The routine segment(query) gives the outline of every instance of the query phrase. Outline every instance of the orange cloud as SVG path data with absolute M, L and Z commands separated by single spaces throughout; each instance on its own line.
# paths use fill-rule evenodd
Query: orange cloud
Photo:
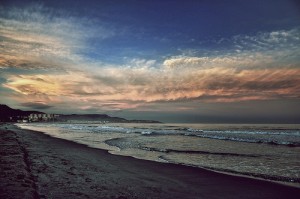
M 144 68 L 106 68 L 93 74 L 78 72 L 71 72 L 67 74 L 57 75 L 22 75 L 10 77 L 4 86 L 15 91 L 21 95 L 29 96 L 30 100 L 35 101 L 41 101 L 42 96 L 46 96 L 54 102 L 52 103 L 64 101 L 78 103 L 92 103 L 104 104 L 110 101 L 115 101 L 114 107 L 118 109 L 133 108 L 144 103 L 149 102 L 188 99 L 198 99 L 207 102 L 230 102 L 256 100 L 262 100 L 282 98 L 300 98 L 300 69 L 296 68 L 284 68 L 243 70 L 237 69 L 220 67 L 214 68 L 208 68 L 200 70 L 196 68 L 177 69 L 153 68 L 146 67 Z
M 30 102 L 40 102 L 36 105 L 46 104 L 62 106 L 74 105 L 83 110 L 95 107 L 107 108 L 112 110 L 136 108 L 150 102 L 167 101 L 175 101 L 197 99 L 206 102 L 230 102 L 287 98 L 300 99 L 300 90 L 299 46 L 295 41 L 299 40 L 299 29 L 261 34 L 252 37 L 238 36 L 233 39 L 233 43 L 239 47 L 239 52 L 229 52 L 216 56 L 201 57 L 197 56 L 180 56 L 170 57 L 161 62 L 155 60 L 133 59 L 127 63 L 114 66 L 95 61 L 88 60 L 81 51 L 90 50 L 85 42 L 95 34 L 102 39 L 113 36 L 114 33 L 101 27 L 97 28 L 83 19 L 69 17 L 43 16 L 43 7 L 34 13 L 28 12 L 24 13 L 19 10 L 11 14 L 13 19 L 0 18 L 0 35 L 2 39 L 0 44 L 0 69 L 4 71 L 8 68 L 12 69 L 11 73 L 1 74 L 2 86 L 14 92 L 8 98 L 27 105 L 35 105 Z M 265 48 L 255 48 L 251 50 L 240 51 L 249 44 L 264 43 Z M 12 70 L 27 69 L 26 74 L 18 75 Z M 28 21 L 24 27 L 23 17 Z M 274 43 L 278 44 L 279 48 L 273 48 Z M 284 43 L 288 39 L 294 43 Z M 58 69 L 64 73 L 57 73 Z

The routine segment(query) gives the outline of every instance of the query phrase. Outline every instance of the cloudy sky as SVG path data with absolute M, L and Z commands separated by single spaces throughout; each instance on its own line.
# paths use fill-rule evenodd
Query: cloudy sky
M 37 110 L 50 113 L 103 113 L 133 119 L 155 119 L 167 122 L 294 122 L 300 123 L 300 3 L 293 0 L 227 0 L 119 0 L 71 1 L 52 0 L 46 1 L 2 0 L 0 4 L 0 103 L 26 110 Z

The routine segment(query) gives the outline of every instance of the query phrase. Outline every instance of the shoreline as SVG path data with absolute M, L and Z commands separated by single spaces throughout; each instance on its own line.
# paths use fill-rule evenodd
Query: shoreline
M 140 160 L 145 160 L 163 163 L 173 164 L 202 169 L 228 175 L 244 177 L 248 178 L 261 180 L 265 181 L 272 182 L 289 186 L 300 188 L 300 183 L 299 179 L 294 180 L 287 177 L 275 176 L 271 175 L 267 175 L 252 173 L 244 173 L 236 171 L 229 170 L 223 169 L 218 169 L 210 167 L 205 167 L 189 164 L 180 163 L 174 162 L 168 160 L 162 159 L 162 161 L 153 160 L 149 159 L 145 159 L 137 156 L 131 155 L 124 155 L 117 153 L 116 154 L 114 150 L 111 151 L 107 149 L 103 148 L 95 147 L 92 145 L 81 143 L 73 140 L 65 139 L 79 144 L 83 144 L 88 147 L 103 150 L 108 152 L 109 154 L 114 155 L 130 157 Z M 111 145 L 106 141 L 110 141 L 111 140 L 107 140 L 105 141 L 104 141 L 107 145 L 112 146 L 118 148 L 117 146 Z M 49 135 L 48 133 L 38 130 L 34 130 L 32 131 L 37 131 L 47 135 Z M 52 137 L 63 139 L 65 138 L 62 138 L 50 135 Z M 19 125 L 13 124 L 19 128 L 23 129 L 24 128 L 17 126 Z M 23 130 L 32 130 L 30 129 L 26 129 L 26 128 Z M 116 138 L 112 138 L 113 141 Z M 231 140 L 228 141 L 231 142 Z
M 201 198 L 238 198 L 246 196 L 250 198 L 297 198 L 296 196 L 300 194 L 300 189 L 289 185 L 267 180 L 242 176 L 238 176 L 230 174 L 202 168 L 189 167 L 189 166 L 143 160 L 128 156 L 121 156 L 110 154 L 107 150 L 94 148 L 81 144 L 75 142 L 53 137 L 42 132 L 20 129 L 12 124 L 6 125 L 6 130 L 2 124 L 0 131 L 10 131 L 15 132 L 18 140 L 25 148 L 28 154 L 28 160 L 31 175 L 33 176 L 39 198 L 63 197 L 84 198 L 93 197 L 110 198 Z M 87 190 L 82 190 L 84 186 Z
M 243 177 L 246 178 L 259 180 L 268 182 L 275 183 L 282 185 L 298 188 L 300 188 L 300 183 L 296 182 L 283 181 L 270 179 L 256 176 L 254 175 L 248 175 L 243 173 L 226 171 L 217 169 L 192 165 L 181 163 L 172 162 L 167 160 L 161 161 L 154 161 L 140 158 L 133 156 L 129 156 L 122 155 L 115 153 L 110 152 L 109 150 L 98 148 L 83 144 L 84 145 L 90 148 L 93 148 L 106 151 L 110 154 L 113 155 L 128 157 L 130 157 L 138 160 L 142 160 L 160 163 L 165 164 L 169 164 L 178 165 L 182 166 L 187 167 L 202 169 L 207 171 L 212 172 L 223 174 L 231 176 Z M 74 141 L 70 141 L 75 143 L 82 144 Z

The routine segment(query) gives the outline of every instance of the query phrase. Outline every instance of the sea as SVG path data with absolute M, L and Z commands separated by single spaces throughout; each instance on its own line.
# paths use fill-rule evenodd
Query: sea
M 153 161 L 185 165 L 193 167 L 197 167 L 239 175 L 243 175 L 275 181 L 294 183 L 300 186 L 300 124 L 200 124 L 146 123 L 101 123 L 84 121 L 86 122 L 52 123 L 29 123 L 17 124 L 20 128 L 44 132 L 51 136 L 85 144 L 91 147 L 107 150 L 111 154 L 126 156 Z

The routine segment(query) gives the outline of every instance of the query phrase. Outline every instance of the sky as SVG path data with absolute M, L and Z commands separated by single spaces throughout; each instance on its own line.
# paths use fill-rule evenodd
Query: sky
M 295 0 L 184 0 L 96 0 L 92 1 L 66 0 L 31 1 L 27 0 L 0 0 L 0 103 L 24 110 L 36 110 L 49 113 L 101 113 L 133 119 L 152 119 L 164 122 L 247 123 L 300 123 L 300 2 Z

